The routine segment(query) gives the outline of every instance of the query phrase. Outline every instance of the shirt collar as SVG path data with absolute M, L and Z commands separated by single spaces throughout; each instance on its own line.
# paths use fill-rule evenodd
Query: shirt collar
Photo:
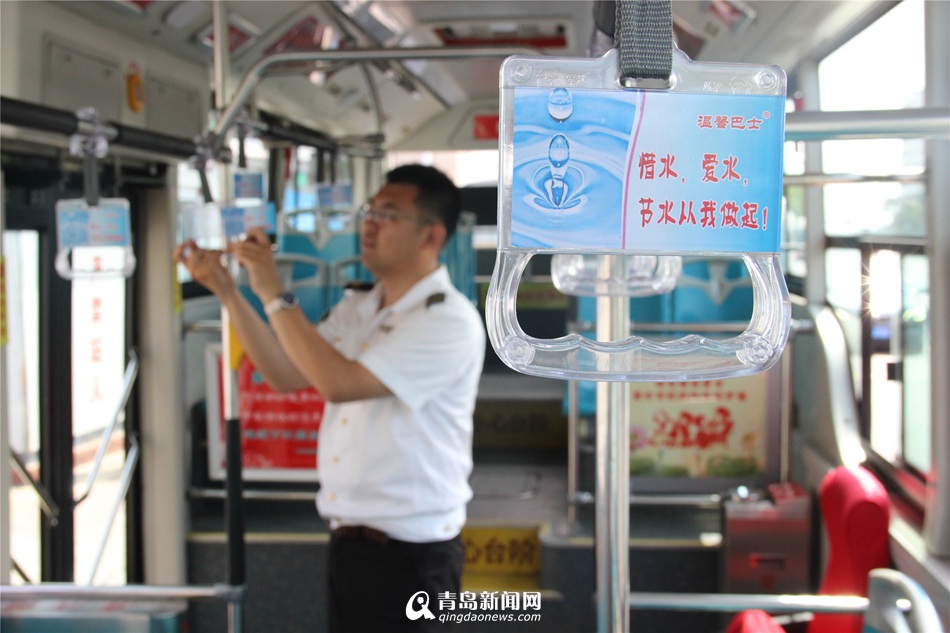
M 397 301 L 391 307 L 392 312 L 402 312 L 416 307 L 429 298 L 433 293 L 446 290 L 452 284 L 446 267 L 444 264 L 439 266 L 436 270 L 421 279 L 415 284 Z
M 418 281 L 398 300 L 380 313 L 388 311 L 398 313 L 413 309 L 426 300 L 434 293 L 447 290 L 452 284 L 446 267 L 443 263 L 434 271 Z M 372 290 L 367 294 L 360 311 L 368 317 L 376 313 L 381 301 L 382 287 L 377 283 Z

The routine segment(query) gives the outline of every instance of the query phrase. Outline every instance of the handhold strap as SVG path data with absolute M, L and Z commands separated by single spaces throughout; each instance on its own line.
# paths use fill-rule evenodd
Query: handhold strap
M 620 73 L 621 81 L 625 79 L 657 79 L 668 80 L 671 75 L 673 34 L 672 29 L 672 0 L 617 0 L 615 39 L 620 49 Z

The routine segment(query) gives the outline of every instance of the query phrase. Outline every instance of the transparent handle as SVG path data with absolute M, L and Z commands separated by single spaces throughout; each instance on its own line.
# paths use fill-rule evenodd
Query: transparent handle
M 300 209 L 302 210 L 285 211 L 281 214 L 279 228 L 282 236 L 302 236 L 309 240 L 317 251 L 323 250 L 330 240 L 331 234 L 319 211 L 314 209 Z M 299 224 L 311 224 L 313 225 L 304 229 L 298 227 Z
M 539 339 L 525 334 L 517 320 L 516 302 L 518 285 L 526 265 L 535 252 L 525 250 L 500 250 L 486 300 L 486 313 L 489 338 L 497 354 L 509 367 L 523 374 L 564 379 L 611 381 L 672 381 L 716 379 L 749 375 L 765 371 L 777 361 L 786 343 L 790 325 L 790 304 L 777 253 L 741 255 L 752 277 L 754 303 L 752 318 L 745 331 L 733 338 L 715 340 L 704 336 L 690 334 L 675 340 L 660 342 L 634 336 L 619 341 L 599 342 L 574 334 L 552 339 Z
M 552 280 L 556 288 L 562 293 L 573 296 L 614 296 L 645 297 L 671 292 L 676 286 L 682 270 L 682 256 L 650 255 L 603 255 L 568 253 L 553 254 L 551 265 Z M 623 257 L 625 275 L 617 277 L 603 275 L 602 257 Z
M 281 281 L 285 289 L 295 291 L 301 288 L 313 287 L 322 288 L 326 286 L 328 264 L 324 260 L 310 256 L 291 253 L 276 253 L 275 259 Z M 250 282 L 246 269 L 242 267 L 237 269 L 237 275 L 236 280 L 239 286 L 249 286 Z M 300 275 L 301 271 L 307 274 Z M 312 273 L 307 272 L 312 268 Z
M 132 247 L 129 214 L 129 200 L 120 198 L 103 198 L 95 205 L 89 205 L 85 199 L 62 199 L 57 201 L 55 210 L 57 243 L 57 251 L 54 262 L 55 269 L 61 277 L 68 280 L 130 277 L 136 269 L 136 260 Z
M 96 247 L 99 252 L 108 251 L 116 251 L 106 258 L 110 260 L 120 259 L 122 261 L 108 263 L 104 267 L 94 266 L 93 268 L 79 267 L 73 265 L 73 256 L 76 249 L 68 248 L 62 249 L 57 252 L 54 262 L 55 268 L 60 277 L 67 280 L 84 279 L 100 279 L 121 277 L 126 278 L 131 277 L 135 270 L 137 262 L 131 247 Z

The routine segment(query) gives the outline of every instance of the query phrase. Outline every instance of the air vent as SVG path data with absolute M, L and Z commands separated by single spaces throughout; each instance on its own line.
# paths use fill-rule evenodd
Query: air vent
M 446 47 L 499 46 L 523 46 L 541 49 L 566 49 L 569 45 L 569 21 L 565 19 L 558 19 L 522 21 L 521 20 L 487 20 L 432 24 L 431 29 L 436 36 Z
M 251 42 L 257 39 L 260 33 L 260 29 L 249 21 L 233 13 L 228 16 L 228 43 L 230 53 L 234 53 Z M 213 47 L 214 42 L 213 23 L 208 25 L 196 36 L 197 40 L 209 48 Z

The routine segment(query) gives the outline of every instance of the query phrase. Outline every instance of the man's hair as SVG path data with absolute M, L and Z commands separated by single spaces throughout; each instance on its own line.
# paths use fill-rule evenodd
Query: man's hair
M 443 172 L 433 167 L 417 164 L 407 164 L 395 168 L 386 175 L 386 183 L 402 183 L 416 185 L 418 192 L 415 202 L 421 213 L 435 221 L 441 222 L 447 229 L 446 242 L 450 239 L 456 230 L 461 210 L 461 198 L 458 188 Z

